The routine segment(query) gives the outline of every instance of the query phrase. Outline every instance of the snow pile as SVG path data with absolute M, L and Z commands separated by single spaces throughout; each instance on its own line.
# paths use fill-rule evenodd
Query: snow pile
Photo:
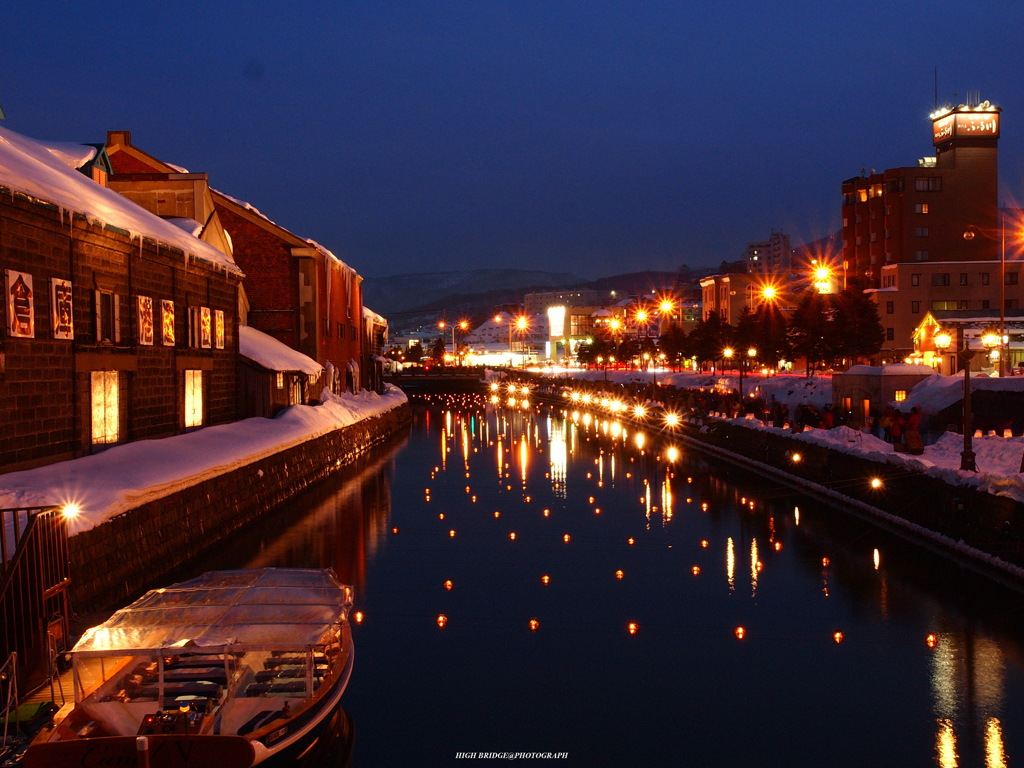
M 272 371 L 299 371 L 313 377 L 318 377 L 323 370 L 321 365 L 304 354 L 293 349 L 276 339 L 249 326 L 239 326 L 239 350 L 241 355 Z
M 791 436 L 793 440 L 810 443 L 873 461 L 897 466 L 910 471 L 922 472 L 951 484 L 970 486 L 991 494 L 1008 496 L 1024 503 L 1024 474 L 1019 473 L 1024 452 L 1024 437 L 1005 438 L 996 436 L 976 437 L 971 440 L 976 456 L 977 473 L 960 470 L 963 436 L 948 431 L 934 444 L 925 446 L 922 456 L 896 452 L 892 445 L 868 433 L 842 426 L 830 430 L 810 429 L 792 435 L 788 429 L 765 426 L 756 420 L 738 418 L 730 420 L 731 424 Z
M 936 375 L 917 384 L 908 394 L 907 399 L 898 405 L 905 413 L 913 406 L 919 407 L 922 413 L 936 414 L 962 400 L 964 375 L 961 373 L 953 376 L 942 376 Z M 1001 391 L 1024 392 L 1024 377 L 992 377 L 971 375 L 971 392 L 984 391 Z
M 0 127 L 0 185 L 34 198 L 83 215 L 91 222 L 128 231 L 132 237 L 146 236 L 233 272 L 241 272 L 231 257 L 144 209 L 121 195 L 96 183 L 69 165 L 79 160 L 79 156 L 69 156 L 68 148 L 76 145 L 61 145 L 40 143 Z
M 117 446 L 98 454 L 0 476 L 0 508 L 14 508 L 76 503 L 82 511 L 68 523 L 71 534 L 86 531 L 121 513 L 244 466 L 265 457 L 370 417 L 384 413 L 408 401 L 404 393 L 390 385 L 382 396 L 370 391 L 338 396 L 324 390 L 321 406 L 296 405 L 284 410 L 275 419 L 255 418 L 206 428 L 190 433 L 157 440 L 143 440 Z M 259 483 L 259 476 L 254 472 L 253 483 Z

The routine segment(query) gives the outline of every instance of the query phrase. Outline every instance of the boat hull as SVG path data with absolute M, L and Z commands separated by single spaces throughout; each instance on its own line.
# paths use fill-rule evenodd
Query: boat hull
M 171 734 L 154 734 L 147 737 L 149 745 L 149 765 L 153 768 L 248 768 L 253 765 L 255 757 L 252 745 L 244 737 Z M 25 755 L 24 762 L 25 768 L 83 768 L 95 766 L 132 768 L 137 765 L 137 736 L 125 736 L 51 742 L 32 745 Z

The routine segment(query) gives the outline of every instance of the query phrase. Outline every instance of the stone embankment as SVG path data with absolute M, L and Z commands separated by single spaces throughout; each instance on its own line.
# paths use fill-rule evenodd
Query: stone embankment
M 77 611 L 118 607 L 191 559 L 214 546 L 237 531 L 353 461 L 360 454 L 406 428 L 411 419 L 408 403 L 384 413 L 370 417 L 133 509 L 91 529 L 69 538 L 72 579 L 72 600 Z
M 749 428 L 723 419 L 688 417 L 677 428 L 656 430 L 665 441 L 672 440 L 794 488 L 866 518 L 913 541 L 955 558 L 959 563 L 1024 590 L 1024 504 L 1010 497 L 988 493 L 965 485 L 953 485 L 937 477 L 800 440 L 785 433 Z M 540 392 L 537 399 L 562 407 L 566 402 L 555 392 Z M 650 429 L 650 424 L 619 416 L 622 421 L 633 422 L 636 427 Z M 880 482 L 873 488 L 873 477 Z

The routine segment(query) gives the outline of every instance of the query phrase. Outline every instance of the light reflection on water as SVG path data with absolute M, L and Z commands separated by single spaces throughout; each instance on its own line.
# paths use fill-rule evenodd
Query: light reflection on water
M 1006 624 L 1007 595 L 853 518 L 685 452 L 670 466 L 663 445 L 581 411 L 505 409 L 466 399 L 456 407 L 417 408 L 410 441 L 294 514 L 292 525 L 262 540 L 250 564 L 330 565 L 357 584 L 357 606 L 367 617 L 356 629 L 357 663 L 345 704 L 359 732 L 354 765 L 450 765 L 457 751 L 569 751 L 572 765 L 817 766 L 821 765 L 1024 766 L 1024 716 L 1019 624 Z M 749 553 L 749 589 L 736 587 L 743 577 Z M 924 642 L 929 632 L 938 635 L 933 649 Z

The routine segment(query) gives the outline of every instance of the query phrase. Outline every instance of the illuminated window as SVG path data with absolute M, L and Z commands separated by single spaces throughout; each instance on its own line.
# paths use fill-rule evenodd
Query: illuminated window
M 958 302 L 955 300 L 937 300 L 932 302 L 932 310 L 956 310 L 958 307 Z
M 97 445 L 116 443 L 119 439 L 119 377 L 117 371 L 92 371 L 90 375 L 92 428 L 91 432 L 92 444 Z
M 185 370 L 185 400 L 184 417 L 185 429 L 202 426 L 204 415 L 203 390 L 203 372 L 199 370 Z
M 279 371 L 276 375 L 276 385 L 277 389 L 283 389 L 285 382 L 284 373 Z
M 926 203 L 920 203 L 915 205 L 915 213 L 922 214 L 929 214 L 929 205 Z
M 905 400 L 907 396 L 907 390 L 895 390 L 894 400 L 897 402 L 901 402 Z
M 111 292 L 96 290 L 94 296 L 95 338 L 97 344 L 107 344 L 120 342 L 120 326 L 119 303 L 117 295 Z
M 865 189 L 863 189 L 858 191 L 859 198 L 860 202 L 867 202 L 868 191 Z

